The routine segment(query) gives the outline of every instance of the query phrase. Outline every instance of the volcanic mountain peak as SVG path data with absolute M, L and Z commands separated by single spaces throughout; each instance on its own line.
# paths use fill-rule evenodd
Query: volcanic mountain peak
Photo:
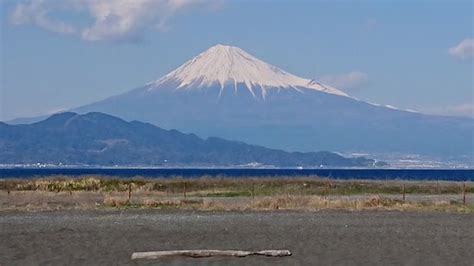
M 163 84 L 170 82 L 177 84 L 177 89 L 189 89 L 216 86 L 220 86 L 221 90 L 227 85 L 233 87 L 236 91 L 238 86 L 242 85 L 246 88 L 255 96 L 254 89 L 259 87 L 265 96 L 265 90 L 274 88 L 281 89 L 294 89 L 299 91 L 302 89 L 312 89 L 342 96 L 349 96 L 345 93 L 336 89 L 311 80 L 299 77 L 264 62 L 237 47 L 220 45 L 216 45 L 208 49 L 170 73 L 153 83 L 149 89 L 152 90 Z

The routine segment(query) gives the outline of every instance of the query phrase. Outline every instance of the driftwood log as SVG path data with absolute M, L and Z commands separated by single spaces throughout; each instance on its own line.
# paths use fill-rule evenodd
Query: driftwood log
M 171 250 L 169 251 L 160 251 L 140 252 L 136 252 L 132 254 L 132 259 L 156 259 L 164 257 L 175 256 L 183 256 L 196 258 L 216 256 L 223 256 L 244 257 L 252 255 L 259 255 L 275 257 L 292 256 L 291 252 L 288 250 L 269 250 L 253 251 L 231 250 Z

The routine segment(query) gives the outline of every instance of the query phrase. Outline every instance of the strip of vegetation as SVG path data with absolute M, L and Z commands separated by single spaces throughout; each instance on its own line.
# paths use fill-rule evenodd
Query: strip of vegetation
M 470 182 L 393 181 L 334 180 L 318 178 L 254 178 L 250 179 L 214 178 L 183 179 L 178 177 L 170 179 L 146 179 L 138 177 L 130 179 L 117 179 L 102 177 L 87 176 L 78 178 L 64 177 L 44 178 L 32 180 L 8 179 L 0 180 L 0 210 L 51 210 L 72 208 L 79 209 L 112 208 L 127 208 L 178 209 L 209 210 L 309 210 L 334 209 L 357 210 L 377 209 L 398 210 L 426 210 L 470 213 L 474 212 L 474 205 L 472 201 L 466 201 L 466 194 L 471 199 L 474 192 L 474 183 Z
M 250 201 L 241 201 L 233 202 L 214 200 L 190 200 L 178 199 L 170 200 L 148 199 L 141 201 L 130 201 L 126 199 L 114 198 L 106 198 L 101 206 L 104 207 L 112 207 L 122 209 L 138 208 L 196 210 L 218 211 L 258 211 L 281 210 L 303 210 L 307 211 L 328 210 L 348 210 L 352 211 L 365 210 L 387 210 L 410 211 L 440 211 L 462 213 L 474 213 L 474 205 L 465 205 L 455 201 L 412 202 L 376 196 L 366 199 L 329 199 L 324 197 L 314 196 L 286 196 L 284 197 L 265 197 L 254 199 Z
M 90 176 L 76 178 L 66 177 L 54 177 L 29 180 L 15 179 L 8 179 L 0 181 L 0 190 L 7 191 L 49 191 L 53 192 L 96 191 L 114 192 L 135 191 L 147 191 L 162 192 L 168 195 L 179 194 L 201 197 L 237 197 L 260 196 L 291 195 L 316 195 L 320 196 L 337 195 L 382 194 L 392 195 L 397 194 L 459 194 L 465 189 L 466 193 L 474 193 L 474 185 L 471 181 L 464 184 L 458 182 L 434 181 L 371 181 L 351 180 L 332 180 L 320 178 L 296 178 L 292 177 L 284 178 L 215 178 L 205 177 L 193 179 L 185 179 L 178 177 L 167 179 L 146 179 L 138 177 L 130 179 L 118 179 Z

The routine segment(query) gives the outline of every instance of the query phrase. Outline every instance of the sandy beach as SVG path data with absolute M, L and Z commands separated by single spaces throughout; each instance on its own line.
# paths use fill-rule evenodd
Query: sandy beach
M 312 212 L 278 211 L 256 212 L 211 212 L 168 210 L 100 210 L 78 211 L 69 210 L 49 212 L 2 212 L 0 216 L 0 265 L 154 265 L 158 264 L 175 265 L 331 265 L 474 265 L 472 247 L 474 215 L 436 212 L 360 211 L 324 211 Z M 138 251 L 171 250 L 169 249 L 239 249 L 248 250 L 271 249 L 289 249 L 294 254 L 290 257 L 277 258 L 261 257 L 233 258 L 174 258 L 155 260 L 130 260 L 131 253 Z

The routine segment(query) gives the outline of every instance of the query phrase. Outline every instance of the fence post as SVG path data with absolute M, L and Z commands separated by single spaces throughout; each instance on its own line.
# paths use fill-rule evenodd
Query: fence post
M 405 201 L 406 197 L 406 193 L 405 184 L 403 184 L 403 201 Z
M 128 199 L 130 202 L 131 196 L 131 183 L 129 183 L 128 186 Z
M 186 182 L 184 182 L 183 193 L 185 199 L 187 197 L 186 193 L 187 195 L 187 186 Z
M 467 184 L 463 183 L 463 203 L 465 206 L 466 202 L 466 185 Z
M 254 184 L 252 181 L 252 199 L 256 198 L 255 197 L 255 193 Z

